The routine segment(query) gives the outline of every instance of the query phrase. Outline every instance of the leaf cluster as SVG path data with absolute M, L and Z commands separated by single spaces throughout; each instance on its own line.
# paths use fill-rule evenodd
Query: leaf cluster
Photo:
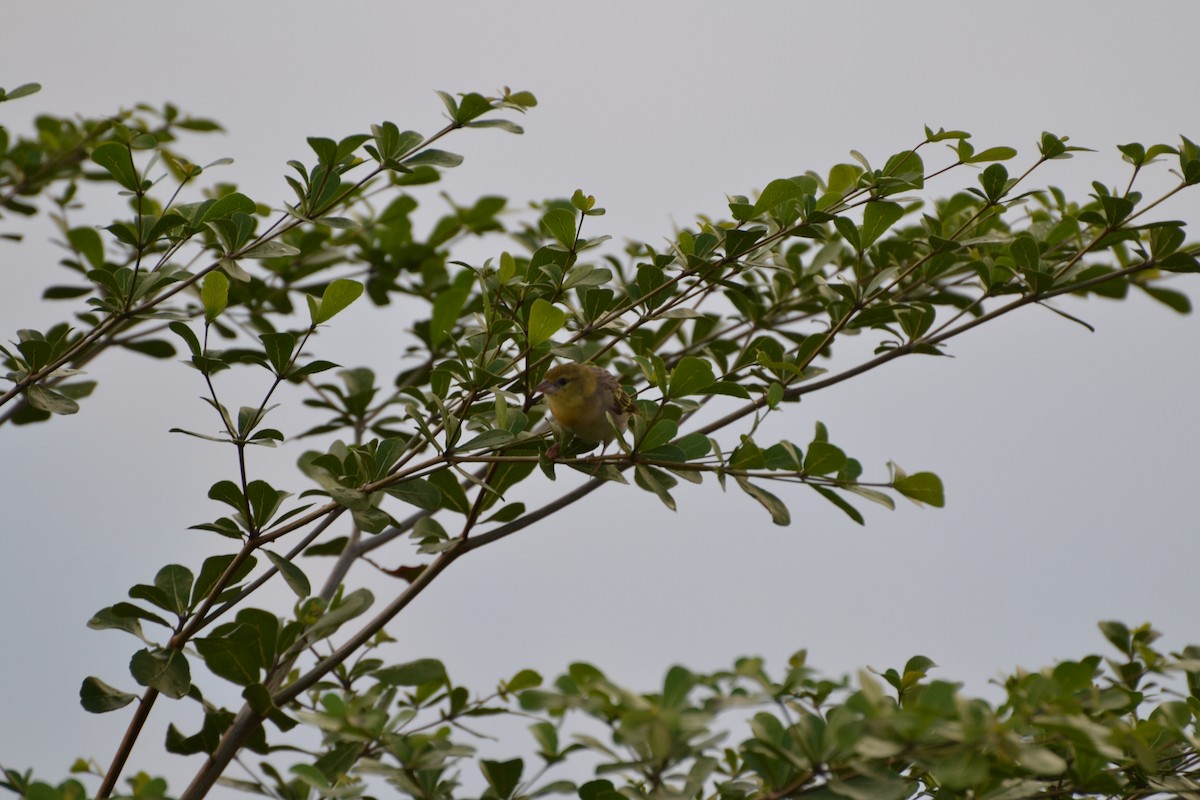
M 481 700 L 451 682 L 438 662 L 385 663 L 386 625 L 455 561 L 558 513 L 593 491 L 646 491 L 675 511 L 688 484 L 738 490 L 781 526 L 791 523 L 797 489 L 810 490 L 862 525 L 861 499 L 893 509 L 896 496 L 936 508 L 947 502 L 940 477 L 889 463 L 871 472 L 814 419 L 811 437 L 776 439 L 774 423 L 805 397 L 901 358 L 946 355 L 952 338 L 1008 313 L 1032 306 L 1081 321 L 1053 303 L 1069 294 L 1124 298 L 1138 290 L 1179 312 L 1191 309 L 1187 295 L 1168 285 L 1175 274 L 1200 271 L 1182 222 L 1145 217 L 1163 200 L 1200 182 L 1200 152 L 1194 144 L 1121 146 L 1132 173 L 1124 188 L 1098 185 L 1084 202 L 1029 183 L 1043 164 L 1083 150 L 1044 133 L 1028 166 L 1010 174 L 1014 147 L 975 148 L 966 132 L 926 129 L 923 140 L 874 166 L 861 153 L 824 171 L 777 178 L 755 195 L 730 195 L 727 219 L 701 218 L 660 247 L 633 241 L 615 250 L 595 228 L 605 211 L 583 190 L 518 211 L 496 195 L 456 203 L 424 230 L 417 222 L 418 197 L 462 158 L 432 145 L 467 128 L 521 129 L 496 113 L 533 108 L 532 94 L 442 95 L 448 122 L 429 136 L 386 122 L 342 139 L 311 137 L 308 157 L 289 161 L 290 201 L 275 211 L 226 183 L 209 184 L 192 203 L 185 196 L 208 171 L 175 152 L 173 131 L 216 129 L 171 107 L 95 123 L 38 123 L 52 133 L 0 147 L 11 213 L 35 209 L 14 198 L 62 189 L 52 200 L 74 284 L 49 289 L 48 299 L 83 301 L 71 320 L 44 331 L 22 330 L 1 352 L 11 387 L 0 398 L 0 423 L 22 424 L 76 411 L 95 383 L 73 378 L 114 346 L 162 360 L 181 354 L 217 421 L 217 433 L 178 430 L 229 449 L 231 471 L 207 490 L 221 511 L 191 528 L 218 536 L 225 550 L 194 568 L 171 563 L 89 622 L 137 637 L 127 689 L 89 676 L 79 694 L 85 709 L 102 714 L 133 705 L 128 734 L 102 775 L 99 797 L 110 795 L 157 697 L 188 701 L 203 713 L 199 731 L 168 730 L 167 751 L 210 756 L 183 797 L 204 797 L 241 750 L 267 754 L 299 723 L 321 730 L 326 748 L 285 777 L 269 763 L 239 787 L 278 797 L 353 796 L 368 773 L 417 798 L 455 796 L 458 762 L 473 752 L 454 736 L 471 717 L 531 713 L 543 769 L 530 778 L 521 760 L 479 762 L 491 798 L 514 798 L 567 790 L 586 800 L 613 800 L 607 795 L 770 797 L 815 794 L 874 800 L 943 792 L 1000 799 L 1074 792 L 1170 791 L 1163 775 L 1190 780 L 1192 699 L 1154 708 L 1155 727 L 1130 725 L 1144 674 L 1180 670 L 1194 695 L 1193 655 L 1151 658 L 1152 632 L 1104 628 L 1128 658 L 1118 680 L 1096 689 L 1101 660 L 1010 684 L 1006 706 L 962 699 L 953 683 L 926 682 L 927 658 L 851 684 L 815 678 L 797 655 L 786 678 L 774 683 L 753 659 L 711 676 L 674 668 L 659 694 L 637 696 L 582 664 L 545 690 L 534 673 L 521 673 Z M 555 361 L 593 363 L 611 370 L 637 403 L 626 433 L 598 455 L 554 427 L 536 387 Z M 405 319 L 406 333 L 363 344 L 402 357 L 404 368 L 384 379 L 368 366 L 341 367 L 312 354 L 319 332 L 363 297 Z M 78 184 L 96 180 L 128 199 L 129 213 L 101 230 L 66 222 Z M 302 485 L 282 489 L 258 476 L 251 454 L 301 438 L 319 442 L 297 459 Z M 585 748 L 625 783 L 538 784 L 541 773 Z M 1145 166 L 1170 156 L 1179 183 L 1151 201 L 1133 187 Z M 264 421 L 277 405 L 298 394 L 320 422 L 300 432 Z M 715 720 L 728 710 L 752 708 L 751 739 L 719 749 Z M 372 592 L 347 580 L 357 566 L 402 580 L 400 593 L 378 609 Z M 582 738 L 563 747 L 562 722 L 580 713 L 609 728 L 612 741 Z M 242 709 L 226 708 L 201 691 L 201 668 L 241 692 Z M 291 609 L 254 608 L 260 588 L 279 577 L 296 597 Z M 488 237 L 497 254 L 479 264 L 455 260 L 451 250 L 466 237 Z M 526 488 L 560 480 L 554 499 L 536 504 Z M 934 200 L 927 189 L 959 175 L 966 185 Z M 869 341 L 866 358 L 844 357 L 850 336 Z M 161 792 L 158 784 L 138 776 L 134 792 Z
M 429 658 L 388 666 L 367 648 L 353 664 L 340 666 L 283 714 L 251 686 L 245 695 L 283 731 L 303 722 L 319 731 L 320 746 L 299 756 L 284 773 L 265 760 L 253 778 L 228 780 L 227 785 L 260 795 L 289 799 L 372 796 L 372 786 L 419 800 L 452 800 L 476 783 L 491 800 L 521 800 L 559 794 L 581 798 L 754 798 L 817 797 L 835 800 L 902 800 L 907 797 L 1051 798 L 1065 796 L 1141 797 L 1159 794 L 1187 796 L 1200 791 L 1196 730 L 1200 706 L 1200 646 L 1169 655 L 1156 648 L 1157 631 L 1107 621 L 1100 628 L 1117 651 L 1108 657 L 1093 654 L 1035 671 L 1020 670 L 1003 678 L 1000 702 L 968 696 L 956 682 L 929 677 L 936 665 L 926 656 L 913 656 L 900 668 L 860 671 L 854 680 L 825 678 L 809 665 L 806 651 L 795 652 L 782 672 L 770 670 L 761 658 L 740 658 L 730 668 L 706 674 L 672 666 L 659 688 L 646 694 L 621 685 L 591 664 L 577 663 L 548 685 L 538 673 L 525 669 L 478 697 L 453 682 L 441 662 Z M 532 736 L 532 757 L 480 758 L 475 741 L 496 718 L 521 718 Z M 187 737 L 172 727 L 166 747 L 177 754 L 210 751 L 227 717 L 210 710 L 200 731 Z M 32 799 L 77 797 L 83 787 L 74 779 L 54 787 L 6 769 L 3 786 Z M 238 617 L 245 637 L 253 630 L 267 649 L 281 636 L 270 620 Z M 129 781 L 136 791 L 151 778 L 141 774 Z M 233 680 L 251 682 L 231 661 Z M 248 747 L 265 753 L 259 738 Z

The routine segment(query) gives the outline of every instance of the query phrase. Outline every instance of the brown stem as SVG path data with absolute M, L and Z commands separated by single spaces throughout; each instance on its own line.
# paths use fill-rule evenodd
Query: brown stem
M 140 701 L 138 706 L 96 794 L 96 800 L 101 800 L 110 796 L 138 737 L 149 715 L 155 701 L 159 693 L 156 689 L 148 688 Z
M 365 644 L 426 588 L 443 571 L 465 551 L 462 547 L 453 547 L 441 554 L 399 595 L 358 632 L 297 680 L 274 694 L 272 700 L 275 706 L 282 706 L 293 700 L 340 664 Z M 246 705 L 241 710 L 215 750 L 197 773 L 192 782 L 180 796 L 180 800 L 198 800 L 205 796 L 244 744 L 247 738 L 264 720 Z

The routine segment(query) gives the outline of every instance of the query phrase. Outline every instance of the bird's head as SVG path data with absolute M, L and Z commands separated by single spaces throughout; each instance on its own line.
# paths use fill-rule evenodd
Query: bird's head
M 545 375 L 543 380 L 535 389 L 557 400 L 569 401 L 573 398 L 585 398 L 591 396 L 596 390 L 596 376 L 594 371 L 583 365 L 575 363 L 568 363 L 551 368 Z

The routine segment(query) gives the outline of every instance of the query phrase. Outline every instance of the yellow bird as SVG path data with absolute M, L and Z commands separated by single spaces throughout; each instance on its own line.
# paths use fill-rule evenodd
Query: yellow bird
M 569 363 L 550 368 L 536 390 L 545 394 L 552 416 L 563 429 L 588 442 L 608 444 L 619 432 L 625 432 L 630 414 L 637 413 L 636 406 L 611 373 L 597 366 L 575 363 Z M 557 450 L 555 446 L 547 454 L 551 459 L 557 456 Z

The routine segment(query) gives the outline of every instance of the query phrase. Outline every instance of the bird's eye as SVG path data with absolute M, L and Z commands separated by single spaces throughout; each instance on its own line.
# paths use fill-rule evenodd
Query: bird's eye
M 569 379 L 566 377 L 560 377 L 555 383 L 560 386 L 565 386 L 569 383 Z

